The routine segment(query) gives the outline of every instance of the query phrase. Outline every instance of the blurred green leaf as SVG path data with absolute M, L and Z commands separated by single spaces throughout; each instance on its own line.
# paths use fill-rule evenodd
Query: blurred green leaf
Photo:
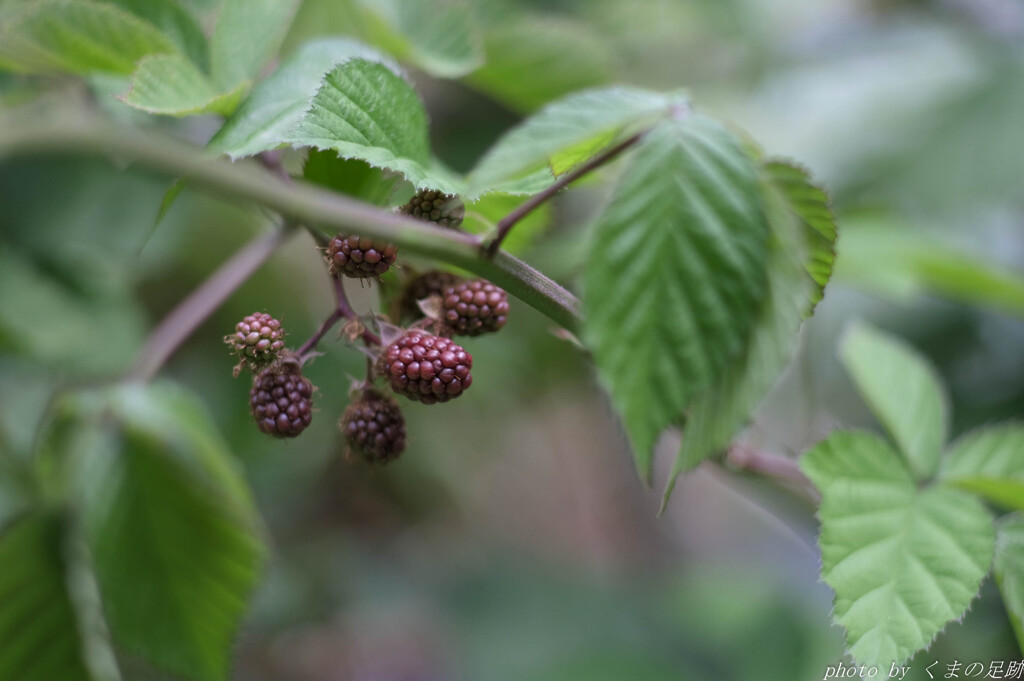
M 340 158 L 336 152 L 329 150 L 311 149 L 304 166 L 303 177 L 310 182 L 379 206 L 387 205 L 401 178 L 397 175 L 386 170 L 374 167 L 362 160 Z
M 355 58 L 336 67 L 325 76 L 320 87 L 298 125 L 285 141 L 295 145 L 335 150 L 340 157 L 361 159 L 373 166 L 402 173 L 418 189 L 438 189 L 450 194 L 460 194 L 460 188 L 450 173 L 437 166 L 432 159 L 429 146 L 426 114 L 418 94 L 407 82 L 382 63 Z
M 370 19 L 367 23 L 369 40 L 402 60 L 408 61 L 431 75 L 444 78 L 458 77 L 472 71 L 483 63 L 483 56 L 472 4 L 465 0 L 357 0 Z
M 202 28 L 194 15 L 175 0 L 106 0 L 151 23 L 177 45 L 183 56 L 185 56 L 203 72 L 209 71 L 209 45 Z
M 964 436 L 953 443 L 940 471 L 941 478 L 962 488 L 980 495 L 1001 506 L 1024 511 L 1024 425 L 1012 423 L 998 425 L 983 427 Z
M 828 195 L 812 183 L 806 171 L 773 160 L 762 167 L 766 183 L 767 214 L 773 236 L 768 261 L 767 293 L 754 325 L 750 342 L 742 358 L 727 368 L 722 379 L 696 398 L 688 410 L 680 447 L 662 500 L 662 511 L 672 492 L 678 475 L 697 466 L 700 462 L 726 448 L 776 381 L 786 366 L 795 348 L 800 325 L 821 298 L 830 275 L 836 232 L 835 220 L 828 207 Z
M 768 226 L 762 211 L 756 171 L 739 141 L 715 121 L 699 116 L 664 122 L 643 139 L 609 206 L 596 223 L 584 281 L 584 340 L 594 353 L 596 364 L 630 435 L 638 470 L 645 480 L 651 471 L 651 450 L 661 430 L 680 418 L 690 400 L 722 377 L 728 365 L 747 346 L 765 290 Z
M 684 105 L 686 101 L 678 95 L 657 93 L 643 90 L 619 87 L 572 94 L 549 105 L 508 132 L 485 155 L 469 175 L 469 194 L 479 194 L 491 189 L 507 191 L 503 184 L 555 162 L 563 170 L 587 159 L 597 150 L 618 138 L 638 131 L 668 114 L 672 107 Z
M 1015 513 L 1000 519 L 997 523 L 994 568 L 994 576 L 1002 594 L 1005 606 L 1017 638 L 1020 649 L 1024 654 L 1024 513 Z
M 947 438 L 949 410 L 944 389 L 936 372 L 921 356 L 903 342 L 865 325 L 857 325 L 850 328 L 843 340 L 840 352 L 843 363 L 865 401 L 896 443 L 918 480 L 925 480 L 934 473 Z
M 79 281 L 62 281 L 15 252 L 0 248 L 0 349 L 54 364 L 66 370 L 88 373 L 108 373 L 124 368 L 136 347 L 141 344 L 143 324 L 138 306 L 120 285 L 115 285 L 109 290 L 85 291 L 78 289 Z M 82 261 L 73 276 L 88 276 L 89 261 Z
M 169 386 L 126 385 L 106 392 L 79 394 L 66 403 L 56 432 L 98 431 L 103 435 L 84 442 L 69 460 L 62 438 L 51 439 L 51 460 L 64 460 L 84 518 L 84 532 L 92 554 L 106 614 L 117 647 L 181 678 L 216 681 L 227 677 L 233 639 L 260 571 L 264 552 L 258 518 L 245 482 L 202 406 L 190 396 Z
M 484 235 L 491 234 L 499 221 L 522 204 L 525 199 L 521 196 L 496 192 L 491 192 L 466 205 L 466 216 L 462 226 L 463 231 Z M 513 254 L 521 254 L 540 238 L 551 222 L 551 203 L 547 202 L 535 209 L 519 222 L 502 244 L 502 248 Z
M 68 535 L 69 521 L 53 513 L 21 516 L 0 532 L 0 595 L 0 628 L 5 642 L 0 649 L 0 680 L 9 681 L 118 681 L 119 677 L 111 652 L 102 638 L 102 623 L 95 621 L 85 601 L 93 595 L 89 593 L 91 581 L 88 571 L 76 554 Z
M 199 71 L 196 65 L 180 54 L 149 55 L 140 60 L 132 76 L 131 89 L 119 98 L 129 105 L 150 113 L 180 116 L 208 113 L 230 114 L 237 106 L 242 94 L 241 86 L 232 91 L 221 93 L 207 77 Z
M 848 651 L 859 664 L 876 665 L 902 662 L 927 645 L 950 621 L 959 619 L 975 597 L 991 565 L 995 539 L 991 515 L 977 499 L 965 492 L 941 486 L 919 489 L 916 480 L 889 444 L 869 433 L 837 431 L 802 457 L 801 468 L 823 495 L 819 513 L 821 525 L 822 579 L 835 590 L 834 619 L 847 630 Z
M 221 92 L 233 91 L 241 84 L 252 81 L 277 51 L 293 18 L 299 0 L 223 0 L 210 42 L 211 73 L 214 86 Z
M 862 220 L 851 219 L 849 228 L 844 227 L 836 275 L 841 281 L 902 302 L 927 292 L 970 304 L 983 306 L 1024 318 L 1024 273 L 1018 272 L 959 249 L 942 245 L 925 231 L 912 229 L 900 224 Z
M 602 85 L 612 80 L 613 72 L 607 46 L 583 23 L 564 18 L 528 16 L 510 18 L 485 32 L 484 41 L 486 56 L 484 65 L 465 78 L 467 83 L 517 111 L 531 112 L 551 101 L 575 91 Z
M 82 74 L 95 71 L 128 74 L 132 72 L 137 61 L 147 55 L 177 52 L 177 45 L 150 23 L 114 5 L 90 0 L 42 0 L 34 3 L 17 6 L 0 26 L 0 66 L 28 72 L 62 71 Z

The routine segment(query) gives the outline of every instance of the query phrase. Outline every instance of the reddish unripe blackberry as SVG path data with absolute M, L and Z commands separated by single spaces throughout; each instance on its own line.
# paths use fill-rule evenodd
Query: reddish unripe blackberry
M 259 429 L 266 434 L 281 438 L 297 436 L 310 425 L 312 416 L 312 399 L 313 387 L 310 381 L 302 376 L 298 362 L 286 361 L 263 370 L 255 377 L 250 393 L 250 407 Z
M 346 236 L 338 234 L 330 241 L 327 248 L 327 259 L 331 270 L 335 277 L 345 276 L 353 278 L 363 278 L 379 276 L 385 273 L 395 261 L 398 247 L 370 237 L 354 235 Z
M 339 422 L 339 428 L 345 436 L 349 446 L 349 455 L 357 455 L 371 464 L 386 464 L 398 458 L 405 449 L 406 436 L 405 421 L 398 404 L 394 399 L 383 395 L 374 390 L 366 390 L 359 399 L 348 406 Z
M 465 214 L 465 207 L 462 201 L 457 196 L 445 194 L 436 190 L 423 190 L 414 195 L 408 202 L 400 208 L 399 212 L 424 220 L 433 222 L 443 227 L 456 229 L 462 224 Z
M 485 280 L 475 279 L 448 288 L 443 295 L 441 315 L 447 330 L 454 334 L 461 335 L 474 336 L 497 331 L 506 324 L 509 308 L 507 294 L 503 289 Z
M 245 366 L 255 370 L 262 369 L 279 359 L 284 348 L 284 332 L 279 321 L 267 313 L 254 313 L 247 316 L 237 324 L 235 333 L 224 337 L 224 341 L 240 359 L 239 369 Z
M 461 277 L 449 272 L 438 270 L 432 270 L 417 276 L 411 280 L 405 285 L 400 302 L 400 311 L 403 319 L 413 320 L 423 317 L 423 312 L 419 307 L 418 302 L 435 295 L 441 297 L 448 288 L 455 286 L 463 281 Z
M 407 398 L 427 404 L 447 401 L 461 395 L 472 383 L 472 356 L 449 338 L 440 337 L 420 330 L 412 330 L 388 346 L 378 358 L 377 371 L 388 379 L 393 390 Z

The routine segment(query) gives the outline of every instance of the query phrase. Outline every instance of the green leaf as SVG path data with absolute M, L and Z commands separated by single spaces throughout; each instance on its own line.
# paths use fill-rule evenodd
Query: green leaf
M 739 141 L 718 124 L 698 115 L 664 122 L 643 139 L 610 204 L 595 227 L 584 283 L 584 340 L 593 351 L 600 375 L 621 415 L 633 445 L 638 470 L 645 479 L 650 475 L 651 449 L 661 431 L 679 418 L 692 398 L 721 378 L 729 362 L 746 348 L 765 289 L 768 228 L 761 204 L 757 173 Z
M 376 168 L 361 160 L 340 158 L 336 152 L 311 149 L 304 166 L 303 176 L 305 180 L 375 205 L 383 206 L 387 205 L 401 178 L 397 175 L 386 170 Z
M 86 0 L 42 0 L 18 8 L 0 26 L 0 62 L 16 69 L 31 72 L 48 72 L 59 71 L 82 74 L 93 72 L 131 74 L 137 61 L 147 55 L 177 52 L 175 43 L 146 21 L 114 5 Z
M 836 276 L 846 283 L 879 295 L 903 302 L 926 292 L 968 304 L 982 306 L 1024 318 L 1024 274 L 973 254 L 967 249 L 948 246 L 936 241 L 934 236 L 926 231 L 888 220 L 862 216 L 845 222 Z
M 905 343 L 865 325 L 854 325 L 845 335 L 840 352 L 843 363 L 866 402 L 906 457 L 917 479 L 928 479 L 935 471 L 947 437 L 948 423 L 948 407 L 941 382 L 935 371 L 924 359 Z
M 105 393 L 81 395 L 70 411 L 87 428 L 102 428 L 107 435 L 74 459 L 72 477 L 84 515 L 85 534 L 91 550 L 109 624 L 118 648 L 183 678 L 199 681 L 218 681 L 227 677 L 233 637 L 258 576 L 264 553 L 257 516 L 245 483 L 201 406 L 183 393 L 165 386 L 128 385 Z
M 483 53 L 471 4 L 465 0 L 357 0 L 367 17 L 364 29 L 370 41 L 402 60 L 410 62 L 429 74 L 440 78 L 455 78 L 471 72 L 483 63 Z
M 996 544 L 994 566 L 994 576 L 1001 592 L 1006 609 L 1016 635 L 1021 651 L 1024 652 L 1024 513 L 1015 513 L 998 520 L 996 528 Z
M 112 654 L 102 636 L 102 622 L 92 618 L 97 611 L 89 606 L 95 596 L 89 572 L 68 536 L 69 521 L 53 513 L 24 516 L 14 521 L 0 533 L 0 608 L 0 630 L 4 643 L 0 648 L 0 679 L 16 681 L 117 681 L 119 676 Z
M 218 92 L 213 83 L 190 61 L 180 54 L 149 55 L 140 61 L 132 77 L 131 89 L 119 98 L 130 106 L 152 113 L 179 116 L 209 113 L 230 114 L 238 105 L 242 92 L 241 88 L 225 93 Z
M 1001 506 L 1024 511 L 1024 424 L 1010 423 L 982 428 L 964 436 L 953 443 L 940 471 L 941 478 L 962 488 L 980 495 Z
M 770 186 L 780 194 L 784 207 L 784 211 L 798 221 L 803 238 L 803 244 L 793 250 L 800 255 L 807 273 L 817 286 L 807 313 L 811 313 L 824 294 L 824 289 L 831 277 L 834 269 L 837 234 L 836 218 L 831 208 L 829 196 L 823 188 L 815 184 L 807 170 L 789 162 L 773 159 L 763 164 L 763 171 Z
M 408 83 L 384 64 L 356 57 L 338 66 L 327 75 L 295 130 L 286 140 L 293 145 L 335 150 L 341 158 L 358 158 L 376 167 L 389 169 L 402 174 L 419 189 L 438 189 L 451 194 L 461 194 L 460 186 L 447 172 L 435 165 L 430 153 L 426 114 L 418 95 Z
M 20 254 L 0 248 L 0 352 L 16 354 L 52 364 L 62 369 L 89 374 L 108 373 L 126 368 L 133 352 L 142 341 L 144 328 L 141 310 L 131 296 L 127 282 L 116 282 L 107 290 L 92 280 L 97 273 L 90 270 L 101 265 L 85 259 L 76 262 L 77 268 L 68 279 L 58 279 L 50 275 L 51 268 L 67 265 L 63 262 L 36 262 Z M 101 290 L 88 290 L 92 285 Z
M 528 16 L 505 22 L 487 31 L 484 37 L 486 57 L 484 65 L 465 78 L 467 83 L 517 111 L 533 112 L 552 100 L 572 92 L 602 85 L 612 80 L 613 74 L 607 47 L 585 24 L 563 18 Z M 521 77 L 528 72 L 529 78 Z
M 355 57 L 388 64 L 381 54 L 360 43 L 345 39 L 318 39 L 307 43 L 283 63 L 270 77 L 256 85 L 250 95 L 210 142 L 211 147 L 236 159 L 279 147 L 289 142 L 289 136 L 309 109 L 311 101 L 321 87 L 325 75 L 337 66 Z
M 488 151 L 471 173 L 469 179 L 469 193 L 475 195 L 499 189 L 502 184 L 543 167 L 556 159 L 561 170 L 588 159 L 601 146 L 651 125 L 674 109 L 685 106 L 685 100 L 679 94 L 664 94 L 630 88 L 611 88 L 576 93 L 549 105 L 508 132 Z
M 291 22 L 299 0 L 224 0 L 210 42 L 211 68 L 214 87 L 223 92 L 233 90 L 241 84 L 251 82 L 263 67 L 277 51 Z
M 995 539 L 991 516 L 979 501 L 965 492 L 945 487 L 918 488 L 916 480 L 889 444 L 872 434 L 838 431 L 804 455 L 800 467 L 822 493 L 819 517 L 821 524 L 822 579 L 835 591 L 834 620 L 846 629 L 849 652 L 858 663 L 869 665 L 899 664 L 930 643 L 948 622 L 959 619 L 975 596 L 991 564 Z
M 694 400 L 688 411 L 680 448 L 661 503 L 663 512 L 679 474 L 695 467 L 703 460 L 724 451 L 774 384 L 786 366 L 794 350 L 800 325 L 820 300 L 830 276 L 836 230 L 834 218 L 828 208 L 828 195 L 812 183 L 804 170 L 773 160 L 762 167 L 766 187 L 767 213 L 773 236 L 768 262 L 767 291 L 743 357 L 728 367 L 722 379 Z
M 182 55 L 186 57 L 205 73 L 209 68 L 209 46 L 201 26 L 195 16 L 175 0 L 106 0 L 141 18 L 160 30 L 164 35 L 175 43 Z

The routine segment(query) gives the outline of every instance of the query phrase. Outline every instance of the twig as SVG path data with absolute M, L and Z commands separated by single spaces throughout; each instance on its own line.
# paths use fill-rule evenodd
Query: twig
M 211 157 L 208 151 L 151 130 L 141 131 L 113 124 L 90 112 L 76 111 L 43 116 L 36 111 L 32 115 L 12 114 L 0 115 L 0 160 L 24 154 L 83 154 L 122 158 L 177 177 L 184 177 L 193 185 L 226 197 L 250 201 L 271 209 L 298 222 L 380 238 L 410 252 L 459 267 L 495 283 L 565 328 L 578 331 L 580 316 L 578 300 L 566 289 L 506 252 L 498 252 L 493 259 L 480 258 L 480 237 L 437 227 L 426 222 L 373 206 L 300 181 L 287 183 L 256 164 L 236 163 Z
M 294 231 L 292 224 L 286 224 L 247 243 L 206 280 L 175 307 L 151 332 L 137 355 L 135 363 L 129 374 L 130 378 L 143 381 L 151 380 L 177 349 L 206 318 L 216 309 L 270 257 Z
M 782 485 L 796 494 L 806 501 L 816 506 L 820 503 L 820 495 L 809 479 L 801 471 L 795 459 L 750 448 L 741 444 L 734 444 L 727 453 L 724 463 L 730 468 L 764 477 Z
M 572 171 L 564 175 L 549 187 L 535 195 L 518 207 L 499 222 L 496 228 L 496 235 L 484 246 L 484 254 L 489 258 L 493 258 L 513 227 L 530 213 L 542 204 L 549 200 L 560 191 L 576 180 L 601 166 L 606 164 L 639 142 L 647 131 L 643 131 L 632 136 L 622 142 L 595 156 Z
M 295 353 L 302 359 L 313 350 L 328 331 L 341 319 L 356 320 L 358 316 L 349 303 L 341 278 L 332 277 L 335 293 L 336 307 L 315 332 Z M 361 336 L 366 345 L 381 345 L 381 338 L 365 328 Z

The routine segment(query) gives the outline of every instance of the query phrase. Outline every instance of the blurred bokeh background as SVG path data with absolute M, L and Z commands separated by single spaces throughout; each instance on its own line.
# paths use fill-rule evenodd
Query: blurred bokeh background
M 239 640 L 235 678 L 247 681 L 544 681 L 818 679 L 842 654 L 842 632 L 829 626 L 830 591 L 818 582 L 813 509 L 765 483 L 709 465 L 681 481 L 663 518 L 655 516 L 678 438 L 663 438 L 653 490 L 637 481 L 624 438 L 588 364 L 538 313 L 515 301 L 506 331 L 470 341 L 476 386 L 470 397 L 442 406 L 406 405 L 410 446 L 399 464 L 375 472 L 347 462 L 335 423 L 363 359 L 332 336 L 307 374 L 320 389 L 313 427 L 296 442 L 270 441 L 251 425 L 245 379 L 234 380 L 220 338 L 245 314 L 262 309 L 282 318 L 295 343 L 310 335 L 331 307 L 331 292 L 310 239 L 301 235 L 275 256 L 180 349 L 164 373 L 199 393 L 250 479 L 271 538 L 272 556 Z M 1024 3 L 1020 0 L 481 0 L 477 6 L 488 63 L 457 82 L 411 72 L 430 112 L 434 149 L 453 168 L 465 171 L 504 130 L 551 99 L 576 89 L 610 83 L 690 90 L 698 104 L 747 131 L 769 153 L 798 159 L 830 188 L 841 223 L 838 272 L 814 318 L 804 327 L 798 355 L 743 437 L 748 445 L 795 457 L 837 425 L 875 427 L 834 356 L 837 339 L 850 319 L 864 318 L 909 340 L 934 362 L 947 382 L 954 407 L 954 433 L 1024 414 Z M 151 325 L 270 219 L 258 210 L 186 190 L 157 229 L 152 224 L 170 179 L 93 160 L 53 157 L 0 164 L 0 447 L 15 457 L 27 457 L 40 416 L 55 387 L 124 370 Z M 1020 659 L 1006 615 L 990 583 L 962 622 L 949 626 L 906 678 L 923 679 L 930 661 Z M 546 232 L 521 254 L 569 286 L 576 280 L 588 226 L 607 189 L 591 182 L 556 200 Z M 218 127 L 217 119 L 154 120 L 130 111 L 110 96 L 117 86 L 93 78 L 84 96 L 81 84 L 0 75 L 0 103 L 12 107 L 46 87 L 51 96 L 91 102 L 130 124 L 156 126 L 202 144 Z M 312 36 L 361 32 L 336 0 L 305 0 L 285 42 L 284 55 Z M 349 288 L 360 310 L 376 307 L 376 289 Z M 0 519 L 14 504 L 0 475 Z

